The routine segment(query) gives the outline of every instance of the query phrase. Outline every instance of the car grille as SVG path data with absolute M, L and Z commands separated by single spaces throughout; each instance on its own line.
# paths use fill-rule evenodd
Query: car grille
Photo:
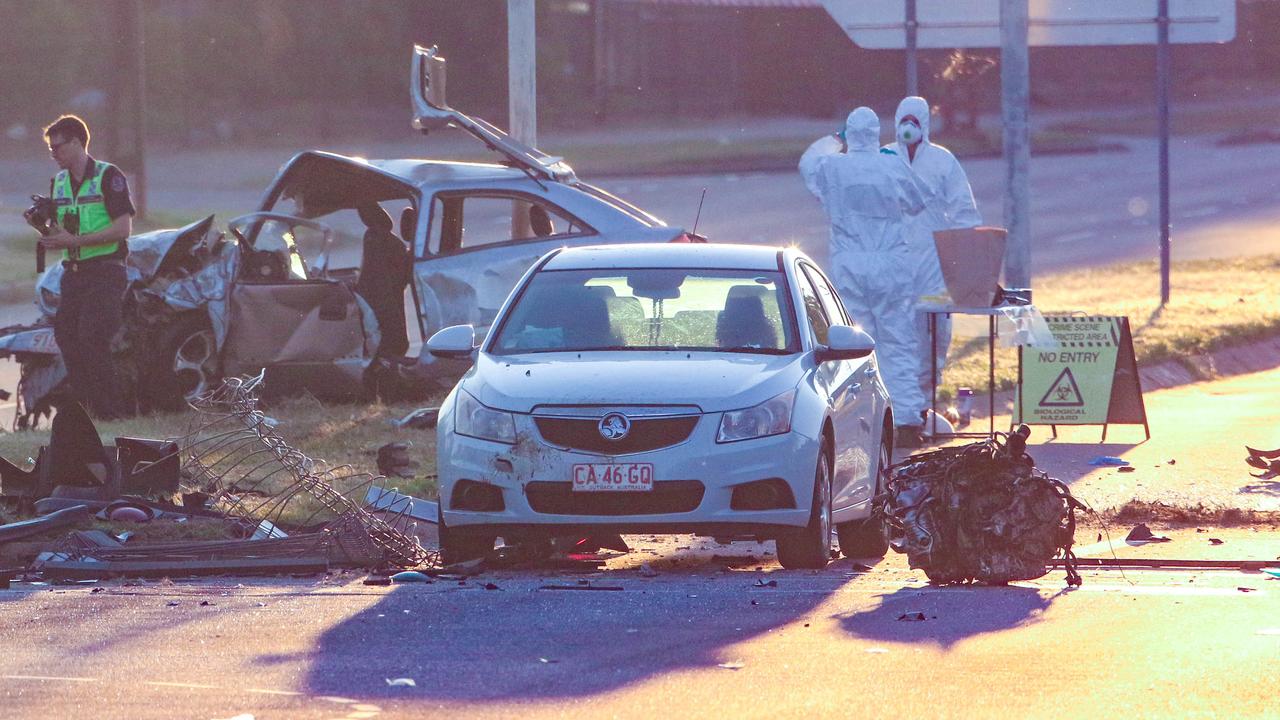
M 632 418 L 630 432 L 621 440 L 608 440 L 601 436 L 599 429 L 599 418 L 535 417 L 535 422 L 544 440 L 553 445 L 598 454 L 617 455 L 650 451 L 680 443 L 688 439 L 699 419 L 699 415 L 653 418 Z
M 697 508 L 704 494 L 704 486 L 700 481 L 655 481 L 653 490 L 648 492 L 574 492 L 570 482 L 555 482 L 537 481 L 526 484 L 526 492 L 530 507 L 536 512 L 545 514 L 618 516 L 690 512 Z

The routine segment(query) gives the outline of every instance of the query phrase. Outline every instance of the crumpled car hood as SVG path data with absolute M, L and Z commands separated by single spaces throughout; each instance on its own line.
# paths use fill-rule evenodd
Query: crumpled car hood
M 463 378 L 461 387 L 489 407 L 527 414 L 540 405 L 694 405 L 707 413 L 749 407 L 796 386 L 802 374 L 803 354 L 783 356 L 757 354 L 679 351 L 655 352 L 545 353 L 495 357 L 481 352 L 473 369 Z

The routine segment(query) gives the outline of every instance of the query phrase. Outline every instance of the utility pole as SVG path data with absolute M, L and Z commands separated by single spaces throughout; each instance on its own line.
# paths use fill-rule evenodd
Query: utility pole
M 1031 263 L 1029 203 L 1029 171 L 1030 143 L 1028 123 L 1029 85 L 1028 0 L 1000 0 L 1001 69 L 1003 143 L 1005 174 L 1004 220 L 1008 231 L 1005 262 L 1005 281 L 1009 287 L 1021 288 L 1030 287 Z
M 146 119 L 147 92 L 146 81 L 145 25 L 142 0 L 130 0 L 133 26 L 135 83 L 133 137 L 133 146 L 136 165 L 134 170 L 136 190 L 133 194 L 136 199 L 136 210 L 138 217 L 145 218 L 147 211 L 147 196 L 145 140 L 147 134 Z
M 508 51 L 509 135 L 528 146 L 536 146 L 537 125 L 536 114 L 536 17 L 534 0 L 508 0 Z M 528 204 L 518 203 L 513 206 L 512 229 L 512 238 L 530 237 Z
M 917 0 L 905 0 L 905 19 L 904 23 L 905 35 L 906 77 L 906 95 L 911 96 L 919 95 L 918 84 L 918 67 L 917 34 L 918 29 L 917 14 Z

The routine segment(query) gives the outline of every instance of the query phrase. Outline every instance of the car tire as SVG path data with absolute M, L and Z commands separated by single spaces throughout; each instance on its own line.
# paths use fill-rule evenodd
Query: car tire
M 444 521 L 442 506 L 438 506 L 438 533 L 441 564 L 446 566 L 482 558 L 492 551 L 497 535 L 469 528 L 463 529 L 452 529 L 447 527 Z
M 831 486 L 832 478 L 829 445 L 825 438 L 819 451 L 816 465 L 812 506 L 809 523 L 803 530 L 776 538 L 777 558 L 785 569 L 822 569 L 829 563 L 831 548 Z
M 882 516 L 874 508 L 870 518 L 839 523 L 836 527 L 841 553 L 848 558 L 876 558 L 883 557 L 889 549 L 887 529 Z M 873 498 L 884 492 L 888 467 L 893 463 L 888 437 L 882 437 L 877 458 Z
M 219 360 L 214 333 L 207 317 L 202 313 L 189 313 L 177 317 L 155 335 L 155 352 L 141 370 L 140 377 L 152 377 L 152 386 L 144 389 L 139 381 L 140 394 L 145 392 L 155 409 L 178 410 L 185 408 L 189 401 L 214 388 L 220 379 Z

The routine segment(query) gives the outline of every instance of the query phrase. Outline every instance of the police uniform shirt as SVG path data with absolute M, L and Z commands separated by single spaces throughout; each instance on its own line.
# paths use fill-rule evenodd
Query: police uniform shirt
M 136 215 L 136 210 L 133 204 L 126 176 L 116 166 L 112 165 L 104 172 L 102 184 L 102 192 L 106 209 L 109 217 L 114 220 L 125 214 Z M 88 156 L 86 165 L 79 179 L 81 185 L 94 175 L 96 162 L 94 158 Z M 73 191 L 78 193 L 80 189 L 74 176 L 71 181 L 74 186 Z M 50 196 L 53 196 L 54 179 L 50 179 Z

